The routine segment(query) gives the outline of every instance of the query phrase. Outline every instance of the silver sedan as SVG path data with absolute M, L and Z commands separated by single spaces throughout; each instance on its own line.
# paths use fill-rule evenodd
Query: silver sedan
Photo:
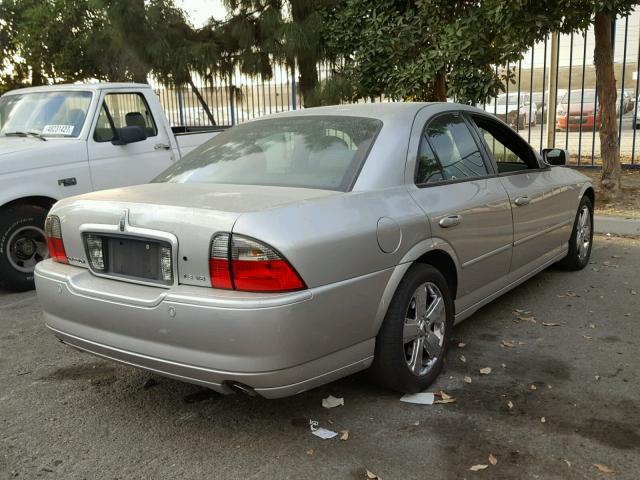
M 539 154 L 508 126 L 479 109 L 456 104 L 396 103 L 325 107 L 282 114 L 233 127 L 192 152 L 147 185 L 97 192 L 62 200 L 53 207 L 45 224 L 51 258 L 36 266 L 36 286 L 47 326 L 64 343 L 106 358 L 227 393 L 239 390 L 272 398 L 291 395 L 367 368 L 379 384 L 404 392 L 423 391 L 441 371 L 454 324 L 471 316 L 477 309 L 554 263 L 576 270 L 587 265 L 591 249 L 594 191 L 587 177 L 564 166 L 568 152 L 550 149 Z

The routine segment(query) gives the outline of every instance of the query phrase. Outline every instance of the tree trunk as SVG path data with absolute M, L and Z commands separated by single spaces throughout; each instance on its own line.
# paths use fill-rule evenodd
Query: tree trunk
M 190 74 L 188 77 L 188 83 L 199 101 L 208 118 L 212 125 L 216 125 L 214 117 L 206 101 L 199 90 L 194 83 Z
M 31 86 L 40 86 L 45 85 L 45 79 L 43 75 L 39 66 L 32 66 L 31 71 Z
M 599 11 L 595 16 L 595 21 L 594 25 L 595 33 L 594 61 L 596 69 L 596 79 L 600 121 L 599 126 L 599 134 L 601 147 L 602 171 L 600 182 L 600 191 L 605 201 L 621 198 L 622 193 L 621 184 L 621 169 L 616 112 L 616 100 L 617 96 L 615 75 L 614 71 L 611 38 L 611 25 L 612 19 L 610 15 Z
M 447 92 L 446 75 L 443 70 L 439 70 L 436 74 L 434 81 L 434 92 L 436 101 L 443 102 L 447 102 Z
M 317 94 L 316 89 L 318 82 L 318 74 L 317 70 L 316 59 L 298 58 L 298 68 L 300 73 L 299 80 L 299 86 L 304 107 L 312 107 L 320 105 L 320 100 Z

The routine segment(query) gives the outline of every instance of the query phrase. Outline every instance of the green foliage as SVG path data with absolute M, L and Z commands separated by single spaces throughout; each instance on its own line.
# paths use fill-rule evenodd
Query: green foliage
M 382 95 L 409 100 L 443 100 L 443 96 L 454 96 L 461 102 L 482 102 L 503 90 L 506 81 L 514 82 L 514 72 L 503 67 L 517 63 L 528 48 L 552 31 L 567 32 L 586 28 L 592 21 L 593 14 L 601 8 L 619 14 L 627 14 L 635 2 L 568 0 L 561 2 L 549 0 L 483 0 L 459 0 L 454 2 L 441 0 L 345 0 L 327 14 L 326 31 L 330 53 L 340 66 L 336 68 L 334 78 L 322 85 L 321 96 L 325 102 L 335 102 L 337 93 L 341 99 L 351 100 Z

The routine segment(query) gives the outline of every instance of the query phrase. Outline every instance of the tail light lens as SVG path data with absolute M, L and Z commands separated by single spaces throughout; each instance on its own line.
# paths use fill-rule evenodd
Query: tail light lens
M 300 290 L 306 288 L 305 284 L 297 273 L 285 258 L 278 252 L 272 248 L 256 240 L 238 235 L 220 234 L 214 237 L 211 244 L 210 267 L 211 283 L 213 287 L 257 292 L 279 292 Z
M 85 242 L 88 259 L 93 270 L 101 272 L 105 271 L 104 250 L 103 238 L 92 234 L 85 235 Z
M 45 221 L 45 233 L 50 256 L 54 261 L 67 264 L 68 261 L 63 242 L 61 230 L 60 218 L 54 215 L 49 215 Z

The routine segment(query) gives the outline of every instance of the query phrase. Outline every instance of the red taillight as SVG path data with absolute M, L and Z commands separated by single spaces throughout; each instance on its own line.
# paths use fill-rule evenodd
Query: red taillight
M 229 234 L 219 234 L 214 237 L 211 244 L 210 267 L 211 283 L 213 287 L 258 292 L 278 292 L 299 290 L 306 288 L 304 283 L 292 266 L 274 249 L 258 241 L 233 234 L 229 243 Z
M 209 270 L 212 288 L 233 289 L 231 278 L 230 267 L 228 258 L 229 244 L 229 234 L 221 234 L 214 236 L 211 245 L 209 264 Z
M 55 261 L 61 263 L 68 263 L 61 232 L 60 218 L 54 215 L 49 215 L 45 221 L 45 234 L 47 238 L 47 243 L 50 257 Z

